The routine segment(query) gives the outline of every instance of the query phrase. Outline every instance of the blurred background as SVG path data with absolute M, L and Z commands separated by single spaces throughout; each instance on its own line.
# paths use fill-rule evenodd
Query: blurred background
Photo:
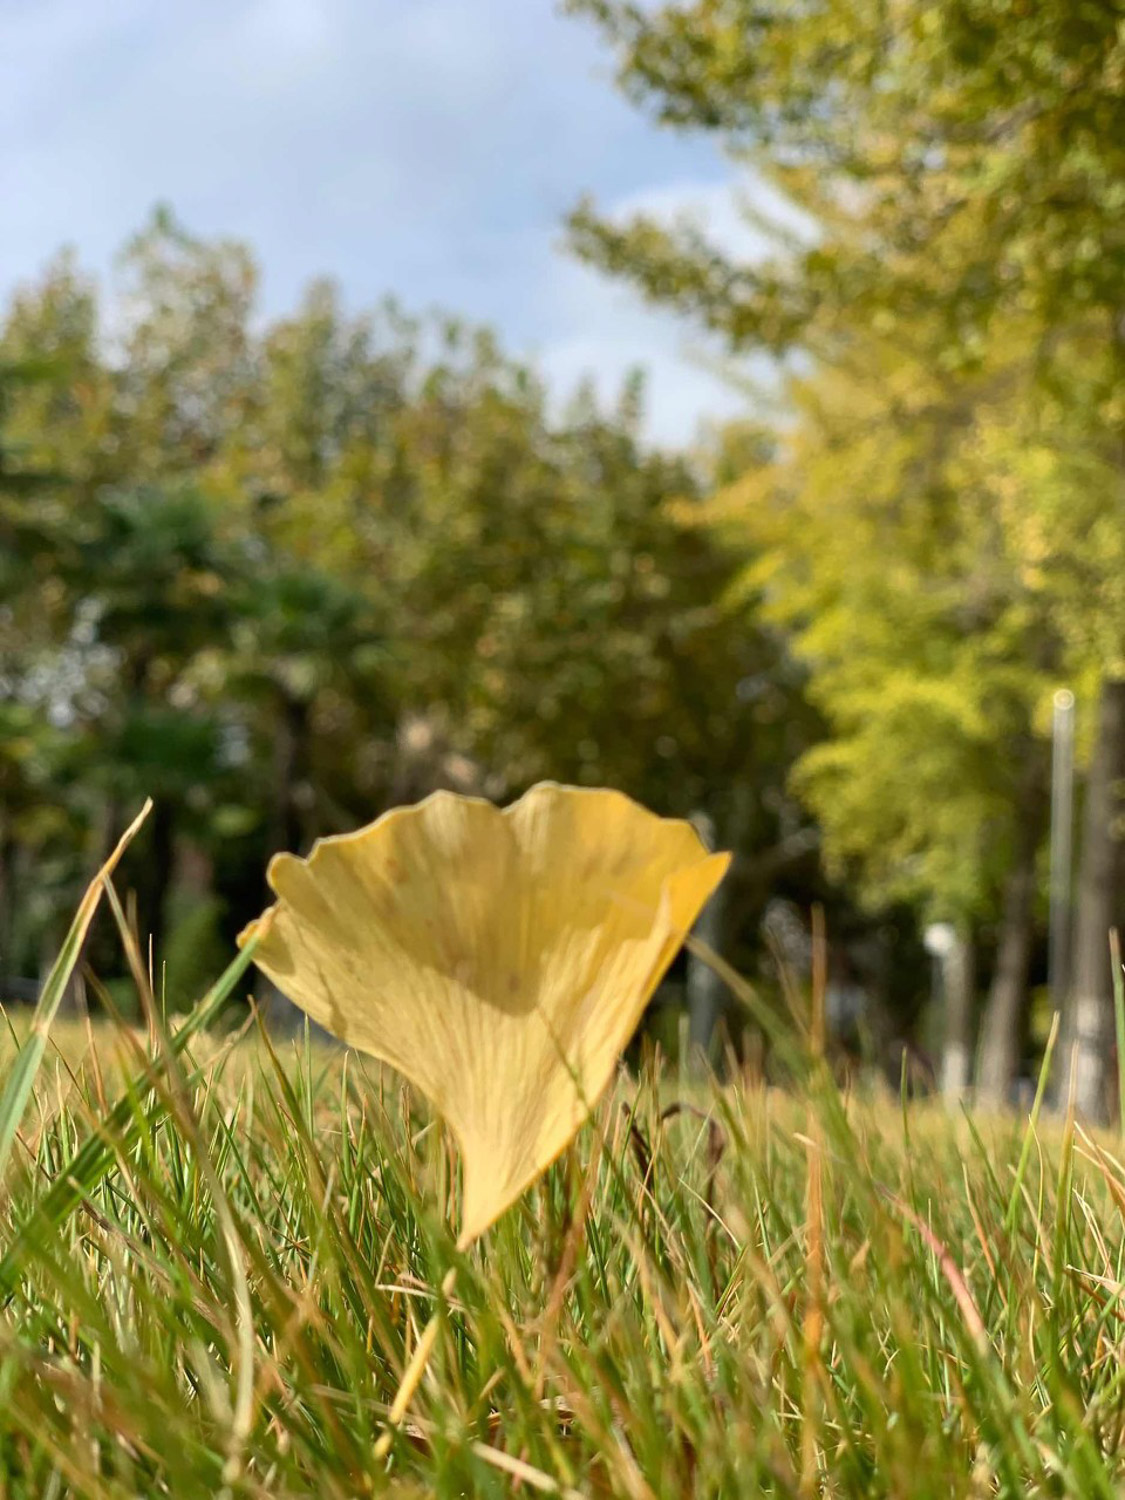
M 1094 1116 L 1112 1107 L 1117 1069 L 1109 932 L 1121 918 L 1125 717 L 1125 51 L 1117 0 L 906 0 L 886 8 L 849 0 L 571 0 L 206 0 L 156 7 L 134 0 L 8 0 L 0 25 L 0 996 L 32 1000 L 83 889 L 147 793 L 157 803 L 121 880 L 172 1007 L 187 1007 L 228 960 L 236 931 L 262 908 L 266 860 L 444 786 L 506 801 L 541 778 L 620 787 L 661 813 L 690 817 L 737 861 L 699 932 L 780 1008 L 809 978 L 811 910 L 823 907 L 828 935 L 827 1018 L 841 1068 L 862 1059 L 911 1085 L 1003 1105 L 1030 1088 L 1056 1008 L 1081 1107 Z M 760 1039 L 710 969 L 682 957 L 646 1023 L 668 1054 L 690 1044 L 768 1068 Z M 95 930 L 83 1003 L 128 1002 L 109 926 Z

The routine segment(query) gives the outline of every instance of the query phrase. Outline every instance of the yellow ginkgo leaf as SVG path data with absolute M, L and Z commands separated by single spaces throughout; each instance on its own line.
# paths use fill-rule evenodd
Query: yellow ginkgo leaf
M 660 818 L 618 792 L 543 783 L 504 811 L 482 800 L 439 791 L 414 807 L 394 810 L 358 832 L 320 840 L 307 860 L 280 854 L 270 863 L 269 882 L 278 899 L 254 960 L 283 993 L 341 1040 L 394 1066 L 426 1095 L 454 1132 L 463 1160 L 462 1247 L 482 1233 L 568 1144 L 606 1085 L 656 986 L 730 861 L 727 854 L 708 854 L 690 823 Z

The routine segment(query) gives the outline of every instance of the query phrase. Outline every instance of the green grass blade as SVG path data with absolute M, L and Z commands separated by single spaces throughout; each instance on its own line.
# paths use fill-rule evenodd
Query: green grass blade
M 1021 1192 L 1030 1160 L 1032 1148 L 1051 1069 L 1060 1026 L 1060 1017 L 1057 1011 L 1053 1018 L 1040 1070 L 1036 1091 L 1024 1135 L 1005 1218 L 1005 1230 L 1010 1237 L 1013 1233 L 1016 1223 Z
M 26 1259 L 43 1237 L 52 1234 L 80 1202 L 90 1193 L 113 1166 L 116 1150 L 129 1146 L 142 1126 L 136 1115 L 136 1099 L 161 1076 L 167 1064 L 166 1054 L 154 1059 L 138 1077 L 134 1078 L 98 1130 L 87 1138 L 19 1229 L 0 1261 L 0 1299 L 7 1300 L 14 1290 Z M 179 1058 L 193 1038 L 217 1017 L 250 964 L 259 939 L 251 938 L 206 996 L 169 1041 L 169 1055 Z M 164 1101 L 156 1100 L 144 1114 L 144 1122 L 151 1126 L 167 1111 Z M 189 1082 L 196 1081 L 204 1069 L 198 1068 L 188 1073 Z
M 46 1048 L 49 1032 L 80 956 L 83 945 L 109 877 L 153 805 L 148 799 L 140 813 L 122 836 L 114 850 L 86 891 L 58 956 L 48 975 L 36 1005 L 29 1036 L 17 1055 L 0 1098 L 0 1183 L 4 1179 L 14 1142 Z

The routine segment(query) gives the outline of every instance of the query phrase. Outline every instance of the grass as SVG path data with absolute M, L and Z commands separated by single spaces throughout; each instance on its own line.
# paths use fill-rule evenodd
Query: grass
M 292 1044 L 280 1055 L 256 1035 L 223 1041 L 195 1024 L 244 984 L 241 958 L 191 1024 L 169 1035 L 64 1027 L 37 1070 L 0 1195 L 0 1496 L 529 1496 L 1118 1496 L 1125 1481 L 1125 1315 L 1122 1234 L 1125 1170 L 1106 1143 L 1075 1128 L 949 1118 L 936 1107 L 844 1098 L 814 1065 L 792 1091 L 624 1078 L 565 1157 L 466 1255 L 454 1251 L 455 1161 L 443 1133 L 392 1076 L 351 1055 Z M 373 1456 L 405 1362 L 437 1304 L 442 1323 L 429 1371 L 384 1464 Z M 435 1291 L 456 1264 L 456 1294 L 447 1307 Z

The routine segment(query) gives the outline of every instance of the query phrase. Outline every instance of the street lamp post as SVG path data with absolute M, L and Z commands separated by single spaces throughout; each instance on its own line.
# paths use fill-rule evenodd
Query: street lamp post
M 1054 694 L 1053 707 L 1051 815 L 1050 830 L 1050 893 L 1048 971 L 1051 1004 L 1055 1011 L 1062 1011 L 1069 979 L 1069 953 L 1071 900 L 1074 769 L 1074 695 L 1070 690 L 1061 689 Z
M 941 1076 L 941 1092 L 948 1101 L 955 1103 L 967 1095 L 972 1079 L 972 1055 L 970 1041 L 973 996 L 968 947 L 955 926 L 947 921 L 929 924 L 923 935 L 924 945 L 933 960 L 933 994 L 943 1018 L 944 1031 Z

